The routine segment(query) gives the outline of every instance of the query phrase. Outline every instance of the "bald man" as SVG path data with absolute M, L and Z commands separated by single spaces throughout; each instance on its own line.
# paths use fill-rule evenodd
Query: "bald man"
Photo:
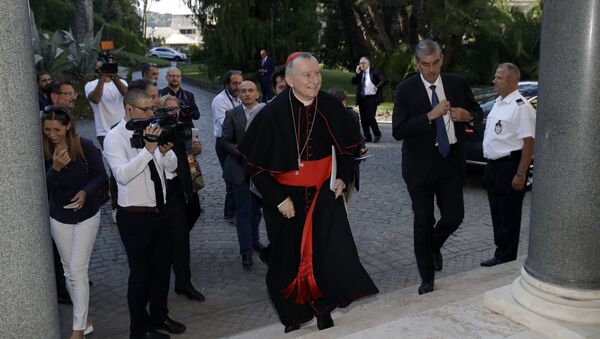
M 198 120 L 200 116 L 200 113 L 195 101 L 194 95 L 192 93 L 181 88 L 182 74 L 181 70 L 175 67 L 170 67 L 167 72 L 166 79 L 169 85 L 159 91 L 159 96 L 171 95 L 176 97 L 180 102 L 180 112 L 179 121 L 184 122 L 188 122 L 192 125 L 192 120 Z

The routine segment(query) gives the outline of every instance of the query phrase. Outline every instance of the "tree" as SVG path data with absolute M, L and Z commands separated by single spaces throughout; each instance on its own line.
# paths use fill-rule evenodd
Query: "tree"
M 141 0 L 142 2 L 142 12 L 141 27 L 142 37 L 146 37 L 147 24 L 148 10 L 153 1 L 159 2 L 158 1 L 160 0 Z
M 92 0 L 74 0 L 75 10 L 75 14 L 73 24 L 73 31 L 74 37 L 77 42 L 83 42 L 87 34 L 91 34 L 93 30 L 93 5 Z

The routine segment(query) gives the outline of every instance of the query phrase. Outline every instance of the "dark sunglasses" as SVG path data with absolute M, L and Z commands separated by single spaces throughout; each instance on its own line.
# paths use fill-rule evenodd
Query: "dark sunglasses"
M 69 113 L 63 108 L 58 106 L 52 105 L 48 105 L 44 107 L 43 112 L 44 115 L 49 115 L 53 114 L 60 115 L 66 115 Z

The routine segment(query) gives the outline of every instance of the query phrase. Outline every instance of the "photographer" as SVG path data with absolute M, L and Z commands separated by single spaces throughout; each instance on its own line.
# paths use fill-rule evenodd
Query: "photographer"
M 192 285 L 190 263 L 190 238 L 189 234 L 200 214 L 200 204 L 198 194 L 194 192 L 188 155 L 195 158 L 202 152 L 202 146 L 198 138 L 194 138 L 188 148 L 185 142 L 180 140 L 174 144 L 173 150 L 177 158 L 177 169 L 173 172 L 167 172 L 167 200 L 166 209 L 172 224 L 173 244 L 173 253 L 172 262 L 175 279 L 175 292 L 186 296 L 192 300 L 204 301 L 205 297 Z M 158 111 L 179 118 L 180 114 L 179 100 L 175 96 L 168 95 L 161 97 Z
M 99 75 L 99 79 L 92 80 L 86 84 L 84 88 L 86 96 L 90 102 L 90 105 L 93 111 L 97 139 L 100 145 L 103 146 L 103 141 L 109 130 L 125 116 L 125 111 L 123 105 L 123 99 L 127 92 L 127 82 L 119 78 L 116 72 L 116 63 L 110 63 L 111 67 L 107 67 L 110 61 L 105 59 L 105 54 L 99 52 L 99 59 L 104 59 L 97 62 L 96 69 Z M 110 183 L 110 191 L 113 223 L 116 222 L 117 193 L 116 184 L 111 174 Z M 106 73 L 109 71 L 115 73 Z
M 172 247 L 171 228 L 164 206 L 165 179 L 164 174 L 165 170 L 175 170 L 177 166 L 177 159 L 171 148 L 173 144 L 158 145 L 162 127 L 155 124 L 149 124 L 141 131 L 134 131 L 127 129 L 127 123 L 131 123 L 133 119 L 149 119 L 154 117 L 152 100 L 145 92 L 136 89 L 128 92 L 125 98 L 125 117 L 107 135 L 105 141 L 105 156 L 116 179 L 118 186 L 118 204 L 117 221 L 119 232 L 127 254 L 130 271 L 128 283 L 128 302 L 130 317 L 130 338 L 169 338 L 169 336 L 155 331 L 155 329 L 163 329 L 171 333 L 184 333 L 186 326 L 167 317 L 167 299 L 169 284 Z M 131 139 L 135 135 L 143 135 L 142 139 Z M 146 307 L 149 303 L 149 313 Z M 132 144 L 139 147 L 135 149 Z
M 194 96 L 192 93 L 181 88 L 182 73 L 177 67 L 170 67 L 167 72 L 166 79 L 169 85 L 159 91 L 159 96 L 171 95 L 177 98 L 180 104 L 180 110 L 179 121 L 184 122 L 189 122 L 191 127 L 193 127 L 191 120 L 198 120 L 200 116 L 200 113 L 196 104 Z

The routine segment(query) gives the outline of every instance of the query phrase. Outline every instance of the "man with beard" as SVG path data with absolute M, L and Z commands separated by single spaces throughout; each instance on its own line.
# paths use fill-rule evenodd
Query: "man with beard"
M 379 292 L 360 262 L 341 196 L 351 180 L 354 168 L 354 151 L 361 139 L 351 119 L 338 100 L 320 90 L 322 80 L 318 61 L 309 53 L 297 52 L 289 56 L 286 68 L 286 80 L 290 88 L 278 95 L 255 117 L 238 149 L 247 161 L 253 182 L 263 197 L 263 211 L 271 246 L 266 282 L 271 299 L 287 332 L 299 329 L 301 324 L 317 316 L 317 325 L 320 330 L 334 326 L 330 313 L 336 307 L 345 307 L 358 298 Z M 332 172 L 335 163 L 338 170 Z
M 180 121 L 185 121 L 198 120 L 200 115 L 193 93 L 182 88 L 181 87 L 181 83 L 182 75 L 181 70 L 175 67 L 170 67 L 167 72 L 166 79 L 169 85 L 159 91 L 159 96 L 171 95 L 177 98 L 180 104 Z
M 52 104 L 50 98 L 50 94 L 49 94 L 51 87 L 52 81 L 52 77 L 48 72 L 42 71 L 37 73 L 38 93 L 39 110 L 41 111 L 48 105 Z

